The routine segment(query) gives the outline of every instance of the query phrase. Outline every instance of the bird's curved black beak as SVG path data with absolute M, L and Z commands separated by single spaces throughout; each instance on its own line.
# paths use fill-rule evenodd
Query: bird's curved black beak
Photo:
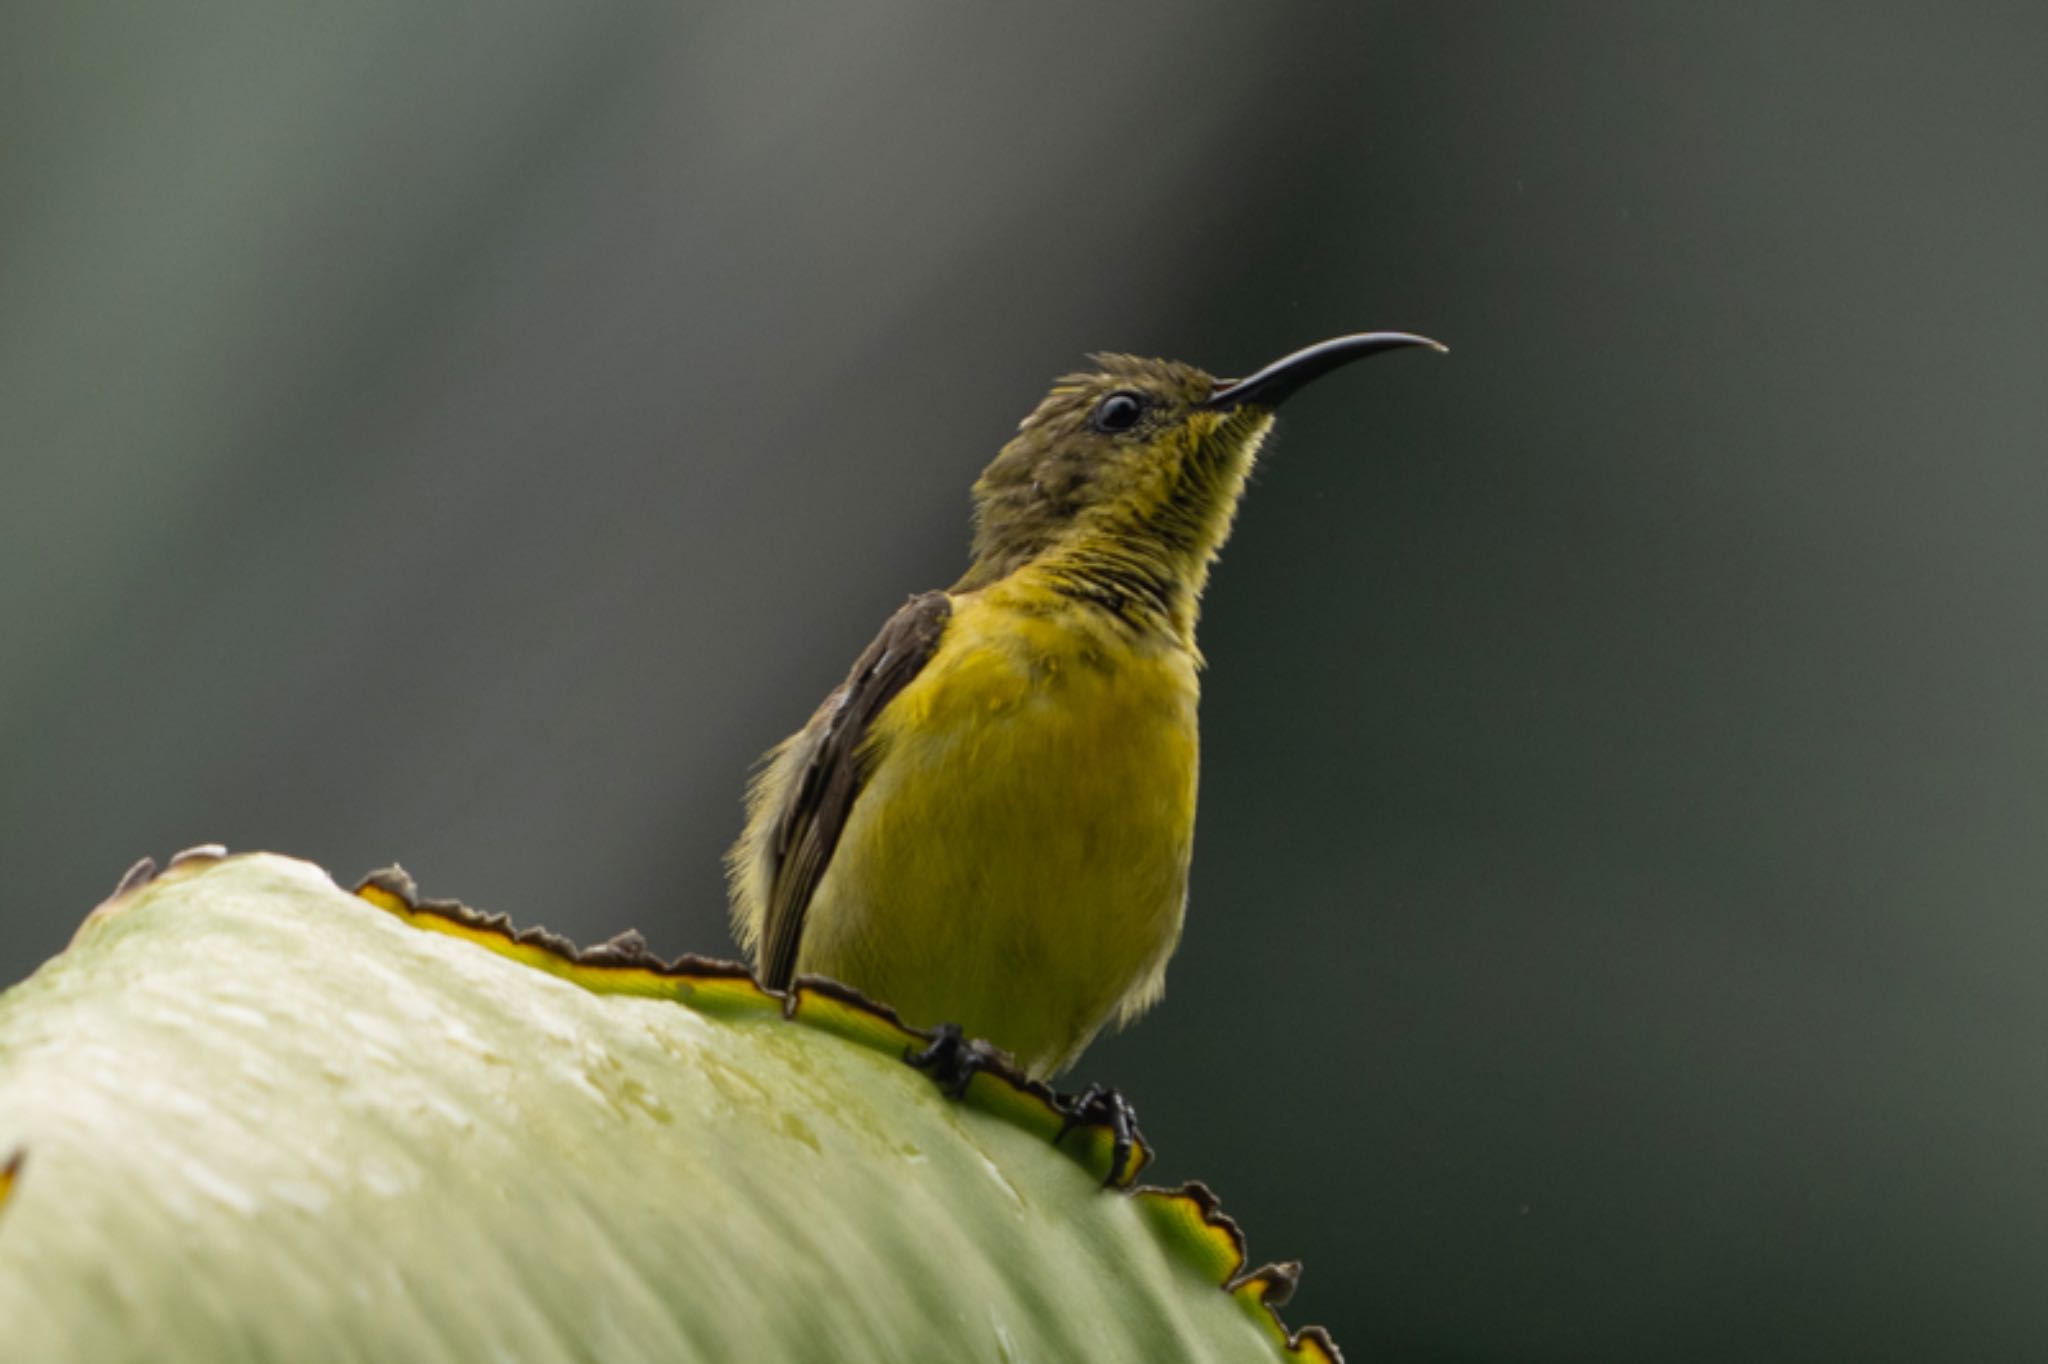
M 1222 381 L 1202 406 L 1211 409 L 1228 409 L 1248 404 L 1272 408 L 1308 383 L 1352 362 L 1386 351 L 1420 346 L 1447 353 L 1448 347 L 1423 336 L 1396 332 L 1376 332 L 1347 335 L 1315 344 L 1286 356 L 1242 379 Z

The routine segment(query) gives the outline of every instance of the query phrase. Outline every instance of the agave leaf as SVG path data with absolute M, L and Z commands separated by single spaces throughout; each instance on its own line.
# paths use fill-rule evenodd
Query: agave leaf
M 1055 1149 L 1056 1117 L 1031 1088 L 983 1076 L 967 1103 L 952 1102 L 897 1058 L 906 1034 L 884 1013 L 824 987 L 803 993 L 792 1012 L 733 968 L 693 961 L 665 967 L 627 943 L 588 953 L 443 905 L 421 905 L 389 878 L 348 894 L 316 867 L 276 856 L 203 856 L 133 880 L 88 920 L 70 950 L 0 998 L 0 1157 L 15 1156 L 0 1175 L 0 1359 L 47 1362 L 140 1360 L 897 1361 L 1248 1360 L 1335 1355 L 1319 1331 L 1290 1338 L 1270 1311 L 1291 1284 L 1290 1266 L 1246 1273 L 1240 1241 L 1203 1191 L 1103 1191 L 1107 1134 L 1086 1132 Z

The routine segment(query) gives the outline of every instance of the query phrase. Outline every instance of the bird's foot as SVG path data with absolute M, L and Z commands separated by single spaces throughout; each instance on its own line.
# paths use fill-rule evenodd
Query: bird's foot
M 952 1098 L 961 1098 L 976 1074 L 1000 1064 L 1002 1054 L 984 1040 L 966 1038 L 959 1024 L 945 1023 L 935 1028 L 932 1042 L 922 1050 L 904 1049 L 903 1060 L 908 1064 L 929 1074 L 935 1083 Z
M 1058 1146 L 1072 1130 L 1082 1126 L 1105 1125 L 1111 1129 L 1113 1141 L 1110 1169 L 1103 1182 L 1105 1188 L 1121 1188 L 1137 1142 L 1140 1138 L 1134 1109 L 1118 1090 L 1098 1084 L 1091 1084 L 1077 1094 L 1059 1095 L 1055 1101 L 1062 1115 L 1062 1124 L 1053 1141 Z

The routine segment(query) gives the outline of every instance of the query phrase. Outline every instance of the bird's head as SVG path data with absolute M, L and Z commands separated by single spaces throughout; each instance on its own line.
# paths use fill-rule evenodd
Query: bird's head
M 1185 363 L 1109 354 L 1093 356 L 1095 370 L 1063 376 L 975 483 L 976 527 L 973 565 L 958 587 L 982 587 L 1036 561 L 1056 560 L 1062 570 L 1106 565 L 1112 577 L 1128 579 L 1175 617 L 1190 614 L 1211 562 L 1225 538 L 1253 461 L 1282 401 L 1319 376 L 1369 355 L 1417 345 L 1443 350 L 1439 343 L 1404 333 L 1368 333 L 1341 337 L 1298 351 L 1241 380 L 1221 380 Z

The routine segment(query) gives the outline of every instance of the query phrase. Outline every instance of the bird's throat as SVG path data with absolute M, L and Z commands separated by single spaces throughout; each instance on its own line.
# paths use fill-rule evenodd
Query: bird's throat
M 1028 577 L 1059 597 L 1108 613 L 1136 629 L 1162 633 L 1192 647 L 1194 627 L 1209 570 L 1229 534 L 1256 454 L 1271 423 L 1270 414 L 1247 413 L 1219 419 L 1174 448 L 1163 448 L 1110 496 L 1074 508 L 1063 518 L 1026 519 L 1003 525 L 1004 534 L 981 537 L 976 561 L 953 590 L 973 590 L 1011 577 Z
M 1110 612 L 1136 628 L 1165 634 L 1190 647 L 1210 568 L 1228 537 L 1251 464 L 1249 448 L 1203 467 L 1184 467 L 1153 496 L 1137 497 L 1095 510 L 1020 570 L 1038 576 L 1054 591 L 1069 599 Z

